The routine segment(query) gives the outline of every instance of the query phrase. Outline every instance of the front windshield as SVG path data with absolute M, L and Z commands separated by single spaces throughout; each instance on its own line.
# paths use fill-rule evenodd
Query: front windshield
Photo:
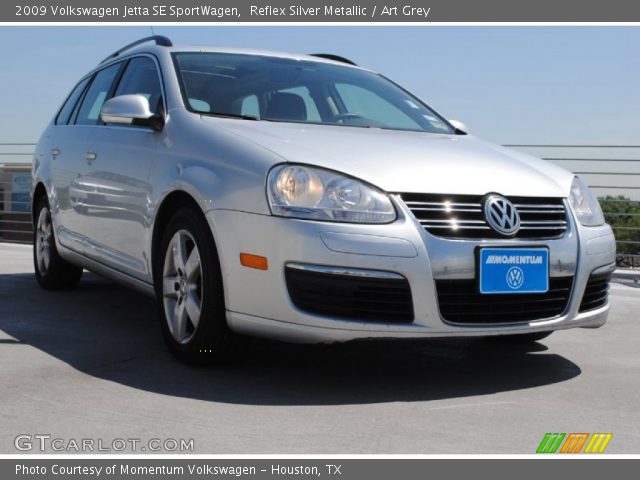
M 390 129 L 450 134 L 454 131 L 444 120 L 414 97 L 380 75 L 360 69 L 326 63 L 256 55 L 200 52 L 173 53 L 174 62 L 180 78 L 183 97 L 188 109 L 196 113 L 259 120 L 321 124 Z

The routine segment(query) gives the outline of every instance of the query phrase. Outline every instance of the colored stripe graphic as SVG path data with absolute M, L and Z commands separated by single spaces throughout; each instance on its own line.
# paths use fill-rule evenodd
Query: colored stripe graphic
M 570 433 L 564 443 L 559 453 L 579 453 L 583 446 L 589 436 L 589 433 Z
M 564 433 L 546 433 L 538 447 L 535 453 L 555 453 L 559 447 L 566 434 Z
M 543 438 L 538 447 L 536 453 L 550 454 L 557 453 L 565 453 L 569 454 L 584 453 L 599 454 L 604 453 L 613 436 L 613 433 L 593 433 L 589 439 L 590 433 L 546 433 Z M 585 443 L 587 444 L 584 450 L 582 450 Z
M 596 454 L 603 453 L 608 445 L 613 435 L 612 433 L 594 433 L 589 442 L 584 452 L 585 453 L 592 453 Z

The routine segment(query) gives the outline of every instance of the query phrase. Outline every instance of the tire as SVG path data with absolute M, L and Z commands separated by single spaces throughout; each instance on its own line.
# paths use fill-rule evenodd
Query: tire
M 54 235 L 50 209 L 46 196 L 42 196 L 37 201 L 33 239 L 33 259 L 36 279 L 40 287 L 46 290 L 70 290 L 77 286 L 83 273 L 83 269 L 66 261 L 59 255 Z
M 538 332 L 525 334 L 507 335 L 495 337 L 490 337 L 503 343 L 518 344 L 527 344 L 536 342 L 548 337 L 554 332 L 552 331 L 548 331 L 544 332 Z
M 219 258 L 209 226 L 201 214 L 189 208 L 181 208 L 172 217 L 163 233 L 157 257 L 154 261 L 154 282 L 158 305 L 161 328 L 167 346 L 177 359 L 191 365 L 205 365 L 219 363 L 230 358 L 236 345 L 236 339 L 227 325 L 223 286 Z

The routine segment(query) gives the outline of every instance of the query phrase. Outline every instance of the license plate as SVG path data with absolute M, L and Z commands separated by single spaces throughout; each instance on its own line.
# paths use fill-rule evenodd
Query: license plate
M 479 254 L 479 289 L 481 294 L 544 293 L 549 290 L 549 254 L 547 248 L 531 248 L 527 249 L 511 248 L 481 248 Z

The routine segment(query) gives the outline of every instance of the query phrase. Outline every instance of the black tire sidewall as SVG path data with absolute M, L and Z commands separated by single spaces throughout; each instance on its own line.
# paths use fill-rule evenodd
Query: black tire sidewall
M 35 211 L 33 234 L 33 259 L 35 274 L 38 284 L 43 288 L 49 290 L 65 290 L 74 288 L 78 283 L 82 275 L 82 268 L 78 266 L 70 264 L 59 255 L 57 246 L 50 207 L 46 197 L 43 196 L 38 199 Z M 42 273 L 39 268 L 36 254 L 38 229 L 37 224 L 41 213 L 46 207 L 52 224 L 52 233 L 50 243 L 50 258 L 49 265 L 45 273 Z
M 154 283 L 162 332 L 165 340 L 173 354 L 181 360 L 191 364 L 204 364 L 227 357 L 231 341 L 231 333 L 227 325 L 223 286 L 219 258 L 211 232 L 203 215 L 188 208 L 182 208 L 173 215 L 162 235 L 160 247 L 154 262 Z M 200 321 L 193 337 L 186 343 L 182 344 L 176 341 L 170 333 L 164 308 L 162 286 L 165 256 L 171 240 L 178 230 L 186 230 L 191 234 L 199 251 L 202 268 L 202 307 Z

